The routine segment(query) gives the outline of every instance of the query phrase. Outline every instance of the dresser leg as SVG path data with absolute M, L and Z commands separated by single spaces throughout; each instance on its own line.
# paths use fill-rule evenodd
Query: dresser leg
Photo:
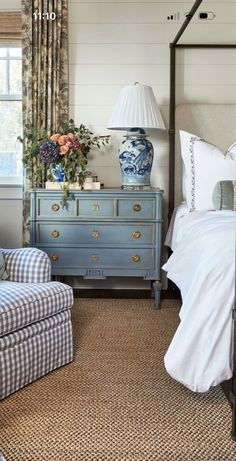
M 155 303 L 155 307 L 156 309 L 160 309 L 160 301 L 161 293 L 162 283 L 159 281 L 154 281 L 152 284 L 152 292 L 154 292 Z

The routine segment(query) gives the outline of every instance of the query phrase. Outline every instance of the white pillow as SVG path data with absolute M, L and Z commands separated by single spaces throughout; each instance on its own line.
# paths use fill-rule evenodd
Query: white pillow
M 199 137 L 181 130 L 180 132 L 181 152 L 184 164 L 185 176 L 185 188 L 187 204 L 191 211 L 198 210 L 210 210 L 214 209 L 212 198 L 214 188 L 217 182 L 224 180 L 236 180 L 236 143 L 231 145 L 226 152 L 223 151 L 216 146 L 207 142 Z

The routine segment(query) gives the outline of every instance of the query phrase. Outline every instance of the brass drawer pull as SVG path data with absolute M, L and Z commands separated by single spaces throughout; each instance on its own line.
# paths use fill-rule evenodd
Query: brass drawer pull
M 53 204 L 51 208 L 52 208 L 53 211 L 57 212 L 60 208 L 61 207 L 57 204 Z
M 95 211 L 99 211 L 100 207 L 99 204 L 93 204 L 92 206 L 92 210 Z
M 141 258 L 140 257 L 139 255 L 134 255 L 133 254 L 132 259 L 134 262 L 139 262 Z
M 141 232 L 139 231 L 136 231 L 132 232 L 132 237 L 136 239 L 140 238 L 141 236 Z
M 139 204 L 135 204 L 133 205 L 133 209 L 135 212 L 139 212 L 141 209 L 141 205 Z
M 97 238 L 101 235 L 100 234 L 98 230 L 93 230 L 92 233 L 92 237 Z
M 55 230 L 54 229 L 51 233 L 51 236 L 54 238 L 58 238 L 60 234 L 59 231 Z
M 92 254 L 91 257 L 92 260 L 95 261 L 99 260 L 99 255 L 95 254 Z
M 51 255 L 51 261 L 55 262 L 56 261 L 59 259 L 59 255 L 55 253 Z

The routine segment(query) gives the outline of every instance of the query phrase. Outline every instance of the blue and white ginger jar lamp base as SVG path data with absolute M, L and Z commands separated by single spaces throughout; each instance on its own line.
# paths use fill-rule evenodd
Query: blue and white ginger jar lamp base
M 52 171 L 53 179 L 54 182 L 64 182 L 65 180 L 65 171 L 62 165 L 60 164 L 56 164 L 56 165 L 52 167 Z
M 124 140 L 121 144 L 119 151 L 119 158 L 122 177 L 122 188 L 135 187 L 150 186 L 150 177 L 153 160 L 154 152 L 152 144 L 146 137 L 147 136 L 144 130 L 140 128 L 131 128 L 127 133 Z

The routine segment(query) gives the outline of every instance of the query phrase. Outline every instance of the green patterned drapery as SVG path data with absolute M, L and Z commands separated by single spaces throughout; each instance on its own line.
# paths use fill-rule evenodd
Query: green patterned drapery
M 45 129 L 48 133 L 59 130 L 64 122 L 68 121 L 69 101 L 68 60 L 68 0 L 22 0 L 22 24 L 23 32 L 22 37 L 23 59 L 23 129 L 27 124 L 32 125 L 38 129 Z M 24 205 L 23 220 L 24 224 L 23 237 L 25 246 L 29 244 L 28 221 L 29 223 L 29 209 L 28 190 L 30 186 L 26 177 L 24 180 Z

